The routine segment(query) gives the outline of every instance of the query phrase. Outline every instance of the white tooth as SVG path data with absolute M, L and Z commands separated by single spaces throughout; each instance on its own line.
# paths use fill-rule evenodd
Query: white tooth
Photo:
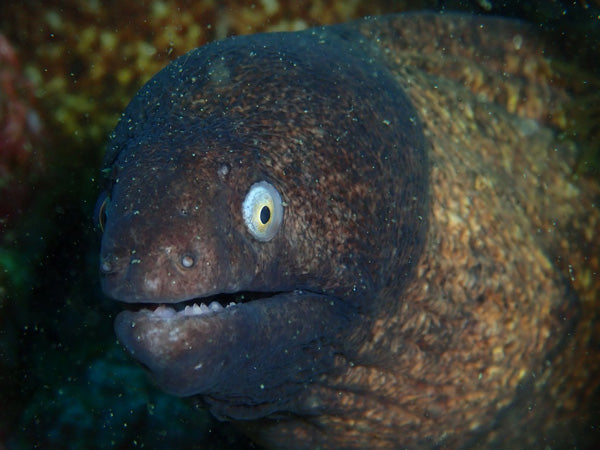
M 223 309 L 223 307 L 218 302 L 214 301 L 210 303 L 209 308 L 214 311 L 218 311 Z
M 236 304 L 235 302 L 230 302 L 227 306 L 227 308 L 233 306 L 237 305 Z
M 162 305 L 160 305 L 154 310 L 152 314 L 159 317 L 164 318 L 169 318 L 175 315 L 175 310 L 172 308 Z
M 204 304 L 199 305 L 196 303 L 192 304 L 194 305 L 186 305 L 183 311 L 180 312 L 183 314 L 189 316 L 195 315 L 199 315 L 209 311 L 211 310 Z

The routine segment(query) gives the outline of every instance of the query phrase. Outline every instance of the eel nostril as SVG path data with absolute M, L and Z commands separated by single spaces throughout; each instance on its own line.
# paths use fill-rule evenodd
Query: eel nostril
M 193 255 L 192 255 L 188 253 L 182 255 L 180 261 L 181 265 L 185 268 L 192 268 L 195 264 L 196 260 Z
M 112 255 L 103 256 L 100 262 L 100 270 L 102 274 L 107 274 L 113 272 L 114 266 L 114 262 L 113 264 L 114 257 Z

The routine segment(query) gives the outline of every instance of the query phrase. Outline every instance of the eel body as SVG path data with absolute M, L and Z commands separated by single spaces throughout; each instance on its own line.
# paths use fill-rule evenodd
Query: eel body
M 111 137 L 103 168 L 108 178 L 100 212 L 104 230 L 100 260 L 102 287 L 109 296 L 133 305 L 114 322 L 118 339 L 168 393 L 198 397 L 218 419 L 235 421 L 258 442 L 271 447 L 327 448 L 478 447 L 517 448 L 592 444 L 597 437 L 589 427 L 598 397 L 599 188 L 596 181 L 571 176 L 578 148 L 559 134 L 573 87 L 551 69 L 545 41 L 529 26 L 505 20 L 424 13 L 383 17 L 298 32 L 235 37 L 207 45 L 178 58 L 149 81 L 132 100 Z

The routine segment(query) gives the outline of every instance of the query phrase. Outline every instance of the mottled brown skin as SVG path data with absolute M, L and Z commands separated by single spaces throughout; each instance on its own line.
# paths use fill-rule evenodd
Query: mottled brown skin
M 598 436 L 590 430 L 593 405 L 598 399 L 598 253 L 598 184 L 570 177 L 576 154 L 574 144 L 556 137 L 564 104 L 570 101 L 568 83 L 551 72 L 540 37 L 523 25 L 500 20 L 423 14 L 386 17 L 302 32 L 235 38 L 206 46 L 175 61 L 146 85 L 131 103 L 115 131 L 105 161 L 109 196 L 101 255 L 103 288 L 110 296 L 131 303 L 173 303 L 201 297 L 228 303 L 229 293 L 250 292 L 250 300 L 211 315 L 167 317 L 148 311 L 121 313 L 114 324 L 119 339 L 167 391 L 180 395 L 199 395 L 217 417 L 235 421 L 260 443 L 279 448 L 520 447 L 591 445 Z M 251 184 L 265 179 L 275 186 L 284 200 L 284 223 L 272 241 L 260 242 L 251 237 L 242 221 L 240 206 Z M 182 267 L 182 255 L 193 255 L 194 267 Z

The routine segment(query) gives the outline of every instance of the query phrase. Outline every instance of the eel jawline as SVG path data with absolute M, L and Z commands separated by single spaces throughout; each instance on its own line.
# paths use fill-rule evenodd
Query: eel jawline
M 281 400 L 292 397 L 302 384 L 316 374 L 326 371 L 333 366 L 333 357 L 344 341 L 337 338 L 350 328 L 356 313 L 342 300 L 319 294 L 297 291 L 277 294 L 272 297 L 226 307 L 218 306 L 190 306 L 179 312 L 160 305 L 156 310 L 122 311 L 115 320 L 115 333 L 130 354 L 147 368 L 161 387 L 168 392 L 180 396 L 199 394 L 210 396 L 213 401 L 222 400 L 221 409 L 212 412 L 222 417 L 249 419 L 265 415 L 264 408 L 257 412 L 251 408 L 233 411 L 236 399 L 244 398 L 247 405 L 271 405 L 268 412 L 286 409 Z

